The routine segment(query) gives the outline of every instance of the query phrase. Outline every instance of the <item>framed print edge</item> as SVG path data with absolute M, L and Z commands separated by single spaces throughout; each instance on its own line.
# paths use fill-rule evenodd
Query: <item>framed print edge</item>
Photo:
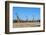
M 9 33 L 9 5 L 7 1 L 5 1 L 5 33 Z
M 5 33 L 7 34 L 11 34 L 22 33 L 30 33 L 35 32 L 33 33 L 38 32 L 45 32 L 45 3 L 41 3 L 29 2 L 25 2 L 13 1 L 5 1 Z M 9 3 L 21 3 L 25 4 L 23 3 L 28 4 L 32 4 L 43 5 L 43 17 L 44 15 L 43 20 L 43 30 L 35 31 L 28 31 L 16 32 L 9 32 Z

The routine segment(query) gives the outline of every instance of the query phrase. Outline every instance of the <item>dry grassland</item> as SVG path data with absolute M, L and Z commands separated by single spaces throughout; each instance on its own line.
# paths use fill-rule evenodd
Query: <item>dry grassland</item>
M 13 23 L 13 28 L 17 28 L 24 27 L 39 27 L 40 26 L 40 22 L 26 22 L 22 23 L 18 22 L 20 23 Z

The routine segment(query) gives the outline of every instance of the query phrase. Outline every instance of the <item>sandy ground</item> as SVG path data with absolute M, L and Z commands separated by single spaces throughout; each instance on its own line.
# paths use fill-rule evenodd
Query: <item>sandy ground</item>
M 17 28 L 24 27 L 39 27 L 40 26 L 40 22 L 26 22 L 22 23 L 13 23 L 13 28 Z

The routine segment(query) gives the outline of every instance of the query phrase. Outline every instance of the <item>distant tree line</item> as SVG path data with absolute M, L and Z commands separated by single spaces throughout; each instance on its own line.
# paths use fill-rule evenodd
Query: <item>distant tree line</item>
M 24 20 L 19 20 L 20 23 L 21 22 L 40 22 L 40 20 L 35 20 L 31 21 L 33 20 L 28 21 Z M 13 20 L 14 24 L 16 22 L 19 22 L 17 20 Z

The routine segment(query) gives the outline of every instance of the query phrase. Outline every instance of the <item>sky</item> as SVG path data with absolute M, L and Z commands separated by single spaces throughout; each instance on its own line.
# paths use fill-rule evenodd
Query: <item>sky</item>
M 16 14 L 17 12 L 17 16 L 18 15 L 20 19 L 24 20 L 28 19 L 29 20 L 33 20 L 33 18 L 34 16 L 34 20 L 39 20 L 40 18 L 40 8 L 28 7 L 13 7 L 13 20 L 17 19 Z M 33 16 L 32 16 L 32 15 L 33 15 Z

